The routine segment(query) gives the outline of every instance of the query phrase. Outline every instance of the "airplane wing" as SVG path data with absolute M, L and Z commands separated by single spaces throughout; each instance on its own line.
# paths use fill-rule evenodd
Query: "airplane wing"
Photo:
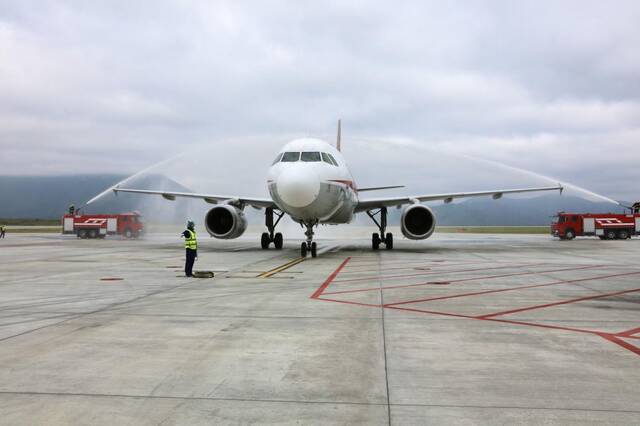
M 392 186 L 370 187 L 360 188 L 357 189 L 357 193 L 358 192 L 375 191 L 389 189 L 393 189 L 402 188 L 405 186 L 403 185 L 394 185 Z
M 444 194 L 437 194 L 410 196 L 387 198 L 382 198 L 359 200 L 355 211 L 360 212 L 383 207 L 400 206 L 406 204 L 416 203 L 429 201 L 442 200 L 446 203 L 450 202 L 454 199 L 490 195 L 495 199 L 501 198 L 504 194 L 559 190 L 562 193 L 563 188 L 559 183 L 558 186 L 547 187 L 499 190 L 474 192 L 464 192 Z
M 217 204 L 220 202 L 226 202 L 230 204 L 245 204 L 257 208 L 277 208 L 273 200 L 265 198 L 257 198 L 230 196 L 194 193 L 186 192 L 174 192 L 136 189 L 122 188 L 117 187 L 112 189 L 116 194 L 119 192 L 159 195 L 168 200 L 174 201 L 177 197 L 194 198 L 201 199 L 210 204 Z

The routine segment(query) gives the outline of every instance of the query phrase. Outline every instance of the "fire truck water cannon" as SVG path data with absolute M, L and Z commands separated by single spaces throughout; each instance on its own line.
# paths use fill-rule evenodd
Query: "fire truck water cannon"
M 631 207 L 623 206 L 629 209 L 630 213 L 574 213 L 560 212 L 554 219 L 551 225 L 551 234 L 563 240 L 571 240 L 578 236 L 594 236 L 604 240 L 625 240 L 640 235 L 640 202 L 636 202 Z
M 118 214 L 79 214 L 79 210 L 72 207 L 69 208 L 69 213 L 64 215 L 62 219 L 62 234 L 75 234 L 78 238 L 87 239 L 105 238 L 108 235 L 120 235 L 126 238 L 138 238 L 144 233 L 144 226 L 140 213 L 136 211 L 134 212 Z

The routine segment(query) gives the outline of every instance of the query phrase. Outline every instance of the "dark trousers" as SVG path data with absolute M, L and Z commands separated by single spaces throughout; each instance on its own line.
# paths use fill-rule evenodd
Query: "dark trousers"
M 194 263 L 197 253 L 197 250 L 187 249 L 186 250 L 185 272 L 185 275 L 188 277 L 192 276 L 192 272 Z

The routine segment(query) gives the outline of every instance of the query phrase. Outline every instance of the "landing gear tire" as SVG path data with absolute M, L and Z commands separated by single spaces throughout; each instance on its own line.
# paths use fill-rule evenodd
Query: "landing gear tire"
M 270 239 L 269 234 L 265 232 L 266 233 L 262 233 L 261 238 L 261 245 L 262 249 L 268 249 L 270 243 Z
M 373 233 L 372 236 L 372 249 L 374 250 L 378 250 L 380 245 L 381 241 L 380 237 L 378 233 Z
M 274 211 L 274 208 L 266 208 L 265 211 L 265 224 L 267 228 L 268 232 L 263 233 L 261 237 L 261 245 L 262 249 L 268 249 L 271 242 L 273 242 L 275 248 L 279 250 L 282 249 L 283 243 L 283 238 L 281 233 L 274 233 L 276 227 L 284 215 L 284 212 Z M 274 217 L 278 218 L 274 221 Z
M 383 207 L 377 210 L 367 210 L 366 212 L 367 214 L 377 226 L 380 232 L 372 234 L 372 250 L 378 250 L 380 246 L 380 243 L 384 243 L 387 250 L 393 249 L 393 235 L 390 233 L 386 233 L 387 221 L 387 207 Z M 379 215 L 379 222 L 375 217 Z
M 629 238 L 629 232 L 626 230 L 619 230 L 617 234 L 617 238 L 620 239 L 625 240 Z
M 277 250 L 281 250 L 283 246 L 283 237 L 281 233 L 276 233 L 274 239 L 274 245 Z
M 301 257 L 306 257 L 307 255 L 307 246 L 306 242 L 303 242 L 301 245 Z
M 615 231 L 613 230 L 608 230 L 605 235 L 608 240 L 612 240 L 616 239 L 617 235 Z
M 387 250 L 392 250 L 393 248 L 393 234 L 391 233 L 387 233 L 385 240 L 385 245 Z
M 316 242 L 312 242 L 311 245 L 310 252 L 311 250 L 311 255 L 313 258 L 317 257 L 317 247 Z

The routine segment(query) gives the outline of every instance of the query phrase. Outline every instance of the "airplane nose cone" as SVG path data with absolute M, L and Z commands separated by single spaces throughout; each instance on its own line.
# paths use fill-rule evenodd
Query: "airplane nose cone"
M 277 192 L 282 201 L 290 206 L 299 208 L 308 206 L 316 200 L 320 191 L 320 183 L 317 174 L 309 168 L 291 165 L 280 174 L 276 181 Z

